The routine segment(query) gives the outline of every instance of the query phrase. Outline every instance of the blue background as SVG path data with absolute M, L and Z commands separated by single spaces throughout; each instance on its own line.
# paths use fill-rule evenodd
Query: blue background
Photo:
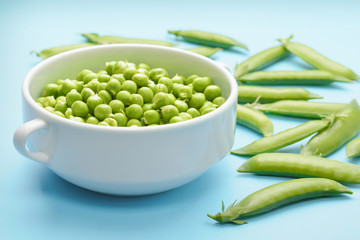
M 348 185 L 355 193 L 351 196 L 308 200 L 282 207 L 269 213 L 248 219 L 249 224 L 240 226 L 217 224 L 206 216 L 207 213 L 215 213 L 220 210 L 222 199 L 227 206 L 236 199 L 241 199 L 253 192 L 274 183 L 286 180 L 286 178 L 240 174 L 235 171 L 247 158 L 229 155 L 199 178 L 191 183 L 172 191 L 152 196 L 135 198 L 124 198 L 102 195 L 79 188 L 59 178 L 44 166 L 27 159 L 16 152 L 12 143 L 12 134 L 22 122 L 21 101 L 21 84 L 27 72 L 42 60 L 29 52 L 55 46 L 84 42 L 79 33 L 90 32 L 128 37 L 177 41 L 166 33 L 170 29 L 198 29 L 227 35 L 247 44 L 250 49 L 249 55 L 240 49 L 218 52 L 213 58 L 226 63 L 232 71 L 235 64 L 260 51 L 278 44 L 276 39 L 294 34 L 294 40 L 309 45 L 318 51 L 360 73 L 359 55 L 360 25 L 360 0 L 292 1 L 267 0 L 243 1 L 134 1 L 46 1 L 38 0 L 26 1 L 0 1 L 0 71 L 2 90 L 0 96 L 1 111 L 0 138 L 0 239 L 210 239 L 328 239 L 360 239 L 359 223 L 360 209 L 359 185 Z M 325 97 L 321 101 L 346 103 L 359 96 L 359 83 L 335 84 L 325 87 L 304 87 Z M 260 135 L 238 125 L 234 149 L 258 139 Z M 271 115 L 276 132 L 298 125 L 307 120 Z M 293 56 L 273 66 L 269 70 L 308 69 L 308 65 Z M 358 159 L 347 159 L 343 148 L 328 157 L 341 161 L 360 164 Z M 280 151 L 284 152 L 298 152 L 301 146 L 308 139 Z M 194 47 L 195 45 L 180 43 L 179 48 Z

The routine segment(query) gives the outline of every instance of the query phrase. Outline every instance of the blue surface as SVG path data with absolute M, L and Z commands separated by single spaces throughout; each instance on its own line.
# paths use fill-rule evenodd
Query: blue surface
M 2 86 L 0 101 L 2 114 L 0 128 L 1 157 L 0 164 L 0 239 L 209 239 L 295 239 L 360 239 L 359 222 L 360 208 L 359 185 L 349 185 L 354 192 L 354 196 L 310 200 L 292 204 L 248 220 L 250 224 L 239 226 L 217 224 L 206 216 L 207 213 L 215 213 L 220 210 L 222 199 L 227 205 L 259 189 L 287 179 L 278 177 L 256 176 L 236 173 L 235 169 L 248 158 L 229 155 L 192 183 L 166 193 L 140 198 L 123 198 L 107 196 L 84 190 L 62 180 L 42 165 L 24 158 L 16 152 L 12 144 L 12 136 L 16 128 L 22 124 L 21 99 L 21 83 L 27 72 L 41 60 L 29 52 L 33 50 L 38 51 L 50 47 L 83 42 L 78 33 L 85 32 L 174 41 L 166 32 L 170 29 L 197 29 L 216 32 L 231 36 L 247 44 L 251 50 L 250 55 L 277 44 L 276 38 L 295 35 L 294 40 L 309 45 L 320 52 L 360 73 L 359 57 L 360 53 L 359 40 L 360 0 L 296 1 L 260 1 L 195 1 L 183 0 L 178 2 L 168 1 L 43 1 L 39 0 L 27 1 L 0 1 L 0 67 Z M 359 83 L 346 84 L 336 84 L 326 87 L 305 87 L 310 91 L 325 96 L 322 101 L 346 103 L 359 96 Z M 215 59 L 223 62 L 231 68 L 248 57 L 241 49 L 216 53 Z M 238 126 L 234 149 L 261 137 L 248 129 Z M 271 115 L 277 132 L 299 124 L 306 120 Z M 270 68 L 274 70 L 302 69 L 310 66 L 293 57 Z M 359 159 L 347 159 L 343 148 L 328 157 L 360 165 Z M 283 152 L 298 152 L 303 141 L 284 149 Z M 179 47 L 189 47 L 194 45 L 182 43 Z

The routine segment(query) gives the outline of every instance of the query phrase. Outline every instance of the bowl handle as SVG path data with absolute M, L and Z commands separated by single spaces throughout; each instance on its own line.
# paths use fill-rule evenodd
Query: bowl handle
M 36 131 L 47 128 L 48 127 L 48 123 L 40 118 L 37 118 L 25 123 L 18 128 L 15 132 L 13 138 L 13 142 L 16 149 L 16 150 L 24 156 L 42 163 L 49 163 L 49 154 L 44 151 L 32 152 L 28 151 L 26 147 L 26 142 L 30 134 Z

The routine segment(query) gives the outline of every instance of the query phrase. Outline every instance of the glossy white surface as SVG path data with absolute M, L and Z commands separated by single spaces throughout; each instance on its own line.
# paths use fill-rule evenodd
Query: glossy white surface
M 44 163 L 61 177 L 79 186 L 103 193 L 121 195 L 141 195 L 162 192 L 182 185 L 196 178 L 229 153 L 234 141 L 236 107 L 237 97 L 237 84 L 230 72 L 212 60 L 190 52 L 167 47 L 144 45 L 123 44 L 99 46 L 75 50 L 58 55 L 41 62 L 30 71 L 23 82 L 23 112 L 25 124 L 19 127 L 14 136 L 14 145 L 20 153 L 29 158 Z M 80 123 L 59 117 L 46 111 L 36 104 L 34 100 L 40 95 L 42 88 L 46 83 L 53 82 L 61 78 L 76 78 L 77 73 L 86 68 L 97 71 L 105 68 L 105 62 L 112 60 L 127 60 L 135 63 L 146 62 L 152 67 L 162 67 L 168 70 L 170 77 L 177 73 L 186 76 L 195 74 L 212 77 L 213 81 L 222 88 L 224 97 L 228 99 L 221 107 L 210 113 L 195 119 L 179 123 L 152 127 L 130 128 L 118 128 L 98 126 Z

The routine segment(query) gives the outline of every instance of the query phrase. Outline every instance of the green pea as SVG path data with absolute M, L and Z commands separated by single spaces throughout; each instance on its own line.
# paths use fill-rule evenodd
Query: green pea
M 82 117 L 83 118 L 87 117 L 88 113 L 89 113 L 89 109 L 86 103 L 82 101 L 75 101 L 71 106 L 72 111 L 74 116 L 78 117 Z
M 209 80 L 209 78 L 203 77 L 199 77 L 194 79 L 192 85 L 193 83 L 193 87 L 195 91 L 200 92 L 204 92 L 205 89 L 211 84 Z
M 97 79 L 94 79 L 92 80 L 88 83 L 84 85 L 84 88 L 90 88 L 93 92 L 97 92 L 98 85 L 100 84 Z
M 213 103 L 218 106 L 221 106 L 224 102 L 225 104 L 226 99 L 224 97 L 220 96 L 221 97 L 215 97 L 217 98 L 213 99 Z
M 98 92 L 98 96 L 102 98 L 104 102 L 104 103 L 109 104 L 112 99 L 111 94 L 106 90 L 102 90 Z
M 166 93 L 170 92 L 169 91 L 166 85 L 162 84 L 163 83 L 158 83 L 156 86 L 156 93 L 162 92 Z
M 66 102 L 66 96 L 58 96 L 56 99 L 56 103 L 61 102 Z
M 147 70 L 142 68 L 138 68 L 137 71 L 137 73 L 145 74 L 149 79 L 150 76 L 150 72 Z
M 127 91 L 123 90 L 119 92 L 118 92 L 116 96 L 116 99 L 122 102 L 126 106 L 130 105 L 131 103 L 131 93 Z
M 93 72 L 89 72 L 82 77 L 82 78 L 83 79 L 78 81 L 82 81 L 86 84 L 93 80 L 97 79 L 98 77 L 99 76 L 95 73 Z
M 132 104 L 126 108 L 125 109 L 126 116 L 131 119 L 140 119 L 140 118 L 143 114 L 143 110 L 141 106 L 137 104 Z
M 181 117 L 179 116 L 176 116 L 172 117 L 169 121 L 170 125 L 172 123 L 182 122 L 185 120 Z
M 79 93 L 74 89 L 72 90 L 68 93 L 66 95 L 66 102 L 68 106 L 72 106 L 72 104 L 76 101 L 82 101 L 82 97 L 80 93 Z
M 129 119 L 126 126 L 129 127 L 141 127 L 142 125 L 142 123 L 137 119 Z
M 144 103 L 151 103 L 154 95 L 153 91 L 148 87 L 140 87 L 142 88 L 138 89 L 138 95 L 139 93 L 142 97 L 144 101 Z
M 215 106 L 212 102 L 206 100 L 202 106 L 200 107 L 199 111 L 200 113 L 206 109 L 209 108 L 216 108 L 216 104 Z
M 126 80 L 123 75 L 124 74 L 113 74 L 111 77 L 111 78 L 116 79 L 120 82 L 121 85 L 125 80 L 126 82 Z
M 83 118 L 70 115 L 70 118 L 68 119 L 78 122 L 85 123 L 85 122 Z
M 151 69 L 150 66 L 144 63 L 139 63 L 138 65 L 138 69 L 144 69 L 148 71 L 152 70 Z
M 127 66 L 126 62 L 122 61 L 113 61 L 109 62 L 106 62 L 106 71 L 109 75 L 118 74 L 122 74 L 127 67 Z
M 123 82 L 122 86 L 122 90 L 128 91 L 129 93 L 133 94 L 137 92 L 137 85 L 134 81 L 128 80 L 127 80 Z
M 45 97 L 50 96 L 54 96 L 54 98 L 57 98 L 58 95 L 59 87 L 57 84 L 53 83 L 48 83 L 50 84 L 46 84 L 42 91 L 42 96 Z
M 190 100 L 189 102 L 189 106 L 190 108 L 194 108 L 199 109 L 205 102 L 206 98 L 204 94 L 202 93 L 196 93 L 192 95 Z
M 180 88 L 184 86 L 183 84 L 174 83 L 173 92 L 172 90 L 173 95 L 177 98 L 179 97 L 179 92 Z
M 161 108 L 163 106 L 169 105 L 170 103 L 170 99 L 169 95 L 163 92 L 159 92 L 154 95 L 153 102 L 153 107 L 156 109 Z
M 92 73 L 93 73 L 91 70 L 85 69 L 83 70 L 82 71 L 78 73 L 77 78 L 78 81 L 84 81 L 83 79 L 87 74 Z
M 139 94 L 132 94 L 130 98 L 131 105 L 132 104 L 137 104 L 141 106 L 143 106 L 144 102 L 143 97 Z
M 204 91 L 204 93 L 206 97 L 207 100 L 212 101 L 216 98 L 221 96 L 222 94 L 221 88 L 219 86 L 215 85 L 209 85 Z
M 113 117 L 116 121 L 117 122 L 117 126 L 126 126 L 127 124 L 127 120 L 128 122 L 126 115 L 124 113 L 120 112 L 119 113 L 115 113 Z
M 184 85 L 182 85 L 177 88 L 177 92 L 178 98 L 180 98 L 182 100 L 189 100 L 192 96 L 192 91 L 191 87 Z
M 111 126 L 106 122 L 102 121 L 97 124 L 97 125 L 104 126 Z
M 86 121 L 86 123 L 91 124 L 97 125 L 99 122 L 100 121 L 96 118 L 92 116 L 90 117 L 88 117 Z
M 94 115 L 98 120 L 102 121 L 106 118 L 110 116 L 112 114 L 112 110 L 110 106 L 106 104 L 100 104 L 96 106 L 94 110 Z
M 155 110 L 155 109 L 152 103 L 145 103 L 143 106 L 143 112 L 145 112 L 149 110 Z
M 137 69 L 134 67 L 127 67 L 123 73 L 123 76 L 126 78 L 124 79 L 131 80 L 133 76 L 134 75 L 137 73 Z
M 162 119 L 163 119 L 165 123 L 169 122 L 169 121 L 172 117 L 180 115 L 179 114 L 179 112 L 177 108 L 173 105 L 166 105 L 161 108 L 161 113 Z
M 222 212 L 220 212 L 215 215 L 208 214 L 208 217 L 222 223 L 227 223 L 244 224 L 248 222 L 238 219 L 241 217 L 246 217 L 255 215 L 269 211 L 280 206 L 301 200 L 306 199 L 325 196 L 339 196 L 341 193 L 352 194 L 352 191 L 336 181 L 324 178 L 300 178 L 274 184 L 253 193 L 246 197 L 236 204 L 236 201 L 225 210 L 225 205 L 222 206 Z
M 189 120 L 193 118 L 191 114 L 184 112 L 180 112 L 179 114 L 179 118 L 180 117 L 185 120 Z
M 103 120 L 103 121 L 109 124 L 109 126 L 115 126 L 113 127 L 118 126 L 117 122 L 114 118 L 110 117 L 106 118 Z
M 173 89 L 173 84 L 172 80 L 168 77 L 162 77 L 158 80 L 158 84 L 162 84 L 166 85 L 166 86 L 168 90 L 168 92 L 171 92 Z
M 124 104 L 119 100 L 115 99 L 115 100 L 110 101 L 109 106 L 111 107 L 112 111 L 113 114 L 123 112 L 125 108 Z
M 65 117 L 64 113 L 63 113 L 59 111 L 54 111 L 53 113 L 61 117 L 65 118 Z
M 97 73 L 97 75 L 108 75 L 107 71 L 105 70 L 99 70 Z
M 160 115 L 157 111 L 153 110 L 148 110 L 144 112 L 144 120 L 145 124 L 149 125 L 152 124 L 159 124 L 160 122 Z
M 208 108 L 201 110 L 200 109 L 200 114 L 203 115 L 204 115 L 215 110 L 217 108 L 213 107 L 212 108 Z
M 150 79 L 148 86 L 153 92 L 155 95 L 157 93 L 156 84 L 152 81 Z
M 173 94 L 169 93 L 168 94 L 170 100 L 169 104 L 174 105 L 174 104 L 176 100 L 176 98 Z
M 87 100 L 87 104 L 89 108 L 89 112 L 94 112 L 94 110 L 96 107 L 97 106 L 104 103 L 104 101 L 101 97 L 96 94 L 92 96 L 90 96 Z
M 98 86 L 97 84 L 97 88 L 96 92 L 99 92 L 103 90 L 106 90 L 107 84 L 106 82 L 102 82 L 102 83 L 99 82 Z
M 173 78 L 171 78 L 172 83 L 175 84 L 175 83 L 178 84 L 184 84 L 185 82 L 185 77 L 181 75 L 176 74 Z
M 200 76 L 196 74 L 192 74 L 194 75 L 190 75 L 187 79 L 186 77 L 185 83 L 186 85 L 191 84 L 192 84 L 194 79 L 199 77 Z
M 116 79 L 113 78 L 108 81 L 105 89 L 112 95 L 114 96 L 120 91 L 122 87 L 121 88 L 121 83 Z
M 111 78 L 110 75 L 106 74 L 98 74 L 98 77 L 97 78 L 100 83 L 106 82 L 105 83 L 109 82 L 110 78 Z
M 54 97 L 55 96 L 46 96 L 48 97 L 39 98 L 38 97 L 37 102 L 41 103 L 44 107 L 50 106 L 51 107 L 55 107 L 56 103 L 56 101 Z
M 47 107 L 44 107 L 44 109 L 52 113 L 56 112 L 55 111 L 54 107 L 49 106 L 45 106 Z
M 59 111 L 63 113 L 65 113 L 66 109 L 67 111 L 68 106 L 66 102 L 61 101 L 57 101 L 56 105 L 55 106 L 55 111 Z
M 81 92 L 81 96 L 83 101 L 86 102 L 87 102 L 87 99 L 91 96 L 95 95 L 95 93 L 91 88 L 85 87 L 84 87 Z
M 175 100 L 174 105 L 178 108 L 179 112 L 186 112 L 188 110 L 188 106 L 186 102 L 182 100 Z
M 135 82 L 137 86 L 142 87 L 147 86 L 148 84 L 149 78 L 146 74 L 140 73 L 136 73 L 132 76 L 131 80 Z
M 70 116 L 73 116 L 73 113 L 71 108 L 70 107 L 68 108 L 67 109 L 64 114 L 66 118 L 70 119 Z
M 200 116 L 200 112 L 195 108 L 189 108 L 186 112 L 190 114 L 192 117 L 193 118 L 199 117 Z
M 167 77 L 169 76 L 166 70 L 162 68 L 154 68 L 150 70 L 150 79 L 156 83 L 157 83 L 160 78 L 163 77 Z

